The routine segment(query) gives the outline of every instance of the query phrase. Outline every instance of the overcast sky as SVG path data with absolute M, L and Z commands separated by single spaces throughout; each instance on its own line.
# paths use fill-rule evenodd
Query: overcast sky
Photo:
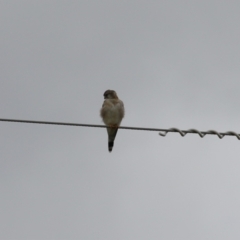
M 114 89 L 124 103 L 126 113 L 122 126 L 165 128 L 176 127 L 184 130 L 194 128 L 204 131 L 212 129 L 223 132 L 231 130 L 240 133 L 239 93 L 240 89 L 240 0 L 158 0 L 123 0 L 119 1 L 109 0 L 96 1 L 86 0 L 0 0 L 0 118 L 5 118 L 98 124 L 103 124 L 99 115 L 105 89 Z M 108 153 L 106 129 L 13 123 L 0 122 L 0 240 L 44 240 L 48 239 L 121 240 L 145 239 L 184 240 L 240 239 L 240 141 L 235 137 L 227 136 L 221 140 L 216 136 L 209 135 L 202 139 L 198 135 L 190 134 L 183 138 L 178 133 L 170 133 L 164 138 L 154 132 L 119 130 L 112 153 Z

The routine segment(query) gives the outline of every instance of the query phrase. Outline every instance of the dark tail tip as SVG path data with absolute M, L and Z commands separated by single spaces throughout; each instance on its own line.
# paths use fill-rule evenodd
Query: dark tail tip
M 114 144 L 114 142 L 108 142 L 108 148 L 109 152 L 111 152 Z

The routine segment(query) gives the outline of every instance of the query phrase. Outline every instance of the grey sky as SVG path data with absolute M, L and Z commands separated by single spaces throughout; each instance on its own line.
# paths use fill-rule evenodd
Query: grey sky
M 239 90 L 240 84 L 240 2 L 231 0 L 161 1 L 112 1 L 63 1 L 1 0 L 0 5 L 0 77 L 1 81 L 0 96 L 0 118 L 9 118 L 101 124 L 99 113 L 103 100 L 103 92 L 108 89 L 114 89 L 125 105 L 126 115 L 121 125 L 125 126 L 190 129 L 228 131 L 240 132 Z M 0 239 L 38 239 L 96 239 L 100 240 L 165 239 L 201 240 L 212 239 L 240 239 L 240 209 L 240 142 L 234 137 L 226 137 L 220 141 L 216 136 L 208 136 L 201 140 L 196 134 L 184 137 L 171 133 L 165 139 L 154 132 L 119 130 L 112 153 L 108 153 L 106 129 L 22 124 L 0 122 L 0 193 Z

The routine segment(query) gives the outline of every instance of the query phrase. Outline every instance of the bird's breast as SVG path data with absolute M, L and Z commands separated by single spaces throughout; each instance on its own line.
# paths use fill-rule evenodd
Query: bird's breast
M 119 125 L 121 121 L 121 118 L 118 107 L 116 106 L 111 106 L 113 107 L 109 108 L 103 120 L 105 124 L 110 125 Z

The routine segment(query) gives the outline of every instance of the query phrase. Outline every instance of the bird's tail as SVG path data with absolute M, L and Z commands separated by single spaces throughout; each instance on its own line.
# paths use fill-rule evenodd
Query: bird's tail
M 118 130 L 118 128 L 115 128 L 111 127 L 113 128 L 107 128 L 108 134 L 108 148 L 109 152 L 111 152 L 114 145 L 114 141 Z

